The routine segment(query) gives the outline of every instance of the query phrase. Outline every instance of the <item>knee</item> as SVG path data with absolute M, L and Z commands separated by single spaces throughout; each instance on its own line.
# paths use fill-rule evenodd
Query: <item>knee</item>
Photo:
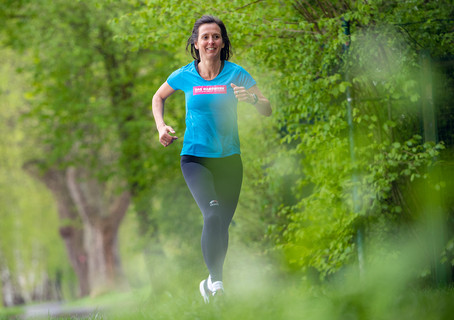
M 204 218 L 204 224 L 208 227 L 216 229 L 220 228 L 222 225 L 222 215 L 221 208 L 216 200 L 212 200 L 209 205 L 206 209 L 203 216 Z

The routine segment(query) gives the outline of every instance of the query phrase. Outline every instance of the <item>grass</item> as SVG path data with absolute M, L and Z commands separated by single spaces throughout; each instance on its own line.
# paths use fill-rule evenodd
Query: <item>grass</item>
M 165 268 L 160 274 L 166 285 L 164 289 L 158 292 L 152 293 L 149 287 L 127 292 L 115 292 L 102 295 L 95 298 L 87 298 L 69 303 L 67 307 L 92 307 L 95 311 L 87 316 L 77 318 L 86 320 L 105 319 L 121 320 L 130 319 L 139 320 L 143 319 L 162 320 L 174 319 L 183 320 L 207 319 L 232 320 L 294 320 L 298 319 L 317 320 L 436 320 L 454 319 L 454 288 L 429 288 L 418 283 L 418 272 L 426 262 L 419 247 L 405 245 L 398 249 L 402 254 L 397 257 L 393 255 L 382 257 L 376 256 L 375 262 L 370 262 L 363 277 L 358 276 L 356 267 L 347 268 L 322 284 L 312 285 L 299 276 L 283 275 L 276 272 L 260 259 L 249 254 L 233 256 L 239 252 L 238 248 L 232 251 L 227 265 L 225 277 L 226 295 L 214 303 L 204 304 L 198 292 L 198 281 L 204 276 L 194 277 L 197 272 L 191 265 L 170 263 L 174 266 L 179 265 L 179 269 Z M 45 317 L 49 319 L 71 320 L 76 318 L 67 316 L 57 318 Z M 0 312 L 0 319 L 8 319 L 8 315 Z
M 243 320 L 255 319 L 284 320 L 302 319 L 319 320 L 367 320 L 372 319 L 395 320 L 438 320 L 451 319 L 454 312 L 454 290 L 449 288 L 441 289 L 420 289 L 409 286 L 405 279 L 386 278 L 386 271 L 379 278 L 362 280 L 352 274 L 322 286 L 306 287 L 301 284 L 287 279 L 271 284 L 257 284 L 257 286 L 244 286 L 238 285 L 228 288 L 227 295 L 207 305 L 203 303 L 196 287 L 187 285 L 170 287 L 168 291 L 153 295 L 146 289 L 125 293 L 110 294 L 96 299 L 85 299 L 74 304 L 79 306 L 96 305 L 102 307 L 103 311 L 97 311 L 88 316 L 76 319 L 96 320 L 101 319 L 123 320 L 128 319 L 151 319 L 155 320 L 164 319 L 192 320 L 196 319 Z M 76 317 L 66 317 L 54 318 L 48 317 L 48 319 L 72 320 Z
M 181 292 L 168 293 L 126 308 L 118 306 L 105 312 L 95 313 L 82 319 L 92 320 L 99 319 L 192 319 L 236 319 L 240 320 L 257 319 L 283 320 L 302 319 L 320 320 L 351 319 L 403 319 L 420 320 L 439 319 L 452 319 L 454 295 L 452 290 L 429 290 L 425 291 L 411 290 L 389 295 L 389 292 L 369 292 L 360 288 L 347 290 L 343 292 L 333 289 L 322 291 L 313 292 L 309 294 L 304 290 L 293 288 L 287 289 L 281 288 L 266 292 L 253 290 L 248 293 L 238 294 L 225 296 L 223 300 L 207 305 L 203 304 L 196 291 L 189 294 Z M 75 318 L 58 318 L 70 320 Z
M 9 319 L 16 317 L 22 314 L 23 312 L 23 307 L 17 307 L 1 308 L 0 306 L 0 320 Z
M 454 312 L 454 290 L 449 288 L 441 289 L 421 289 L 410 286 L 406 279 L 390 278 L 387 272 L 379 272 L 374 279 L 360 280 L 352 274 L 322 286 L 308 287 L 288 279 L 273 283 L 264 283 L 253 286 L 249 284 L 227 287 L 227 294 L 221 299 L 207 305 L 203 303 L 196 286 L 171 286 L 169 290 L 156 295 L 151 295 L 148 289 L 137 290 L 126 293 L 113 293 L 93 299 L 83 299 L 68 305 L 72 307 L 80 307 L 95 306 L 99 309 L 88 316 L 82 317 L 46 317 L 42 319 L 58 319 L 63 320 L 84 319 L 88 320 L 107 319 L 121 320 L 126 319 L 166 319 L 221 319 L 246 320 L 250 319 L 279 320 L 308 319 L 312 320 L 361 319 L 436 320 L 451 319 Z M 0 314 L 0 319 L 12 319 L 23 310 L 16 308 Z

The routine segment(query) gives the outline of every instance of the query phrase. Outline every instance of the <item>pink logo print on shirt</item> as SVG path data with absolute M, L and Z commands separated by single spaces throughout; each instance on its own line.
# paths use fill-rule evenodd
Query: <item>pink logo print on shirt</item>
M 197 86 L 193 87 L 193 95 L 208 94 L 226 94 L 227 92 L 227 86 L 225 85 L 214 85 L 212 86 Z

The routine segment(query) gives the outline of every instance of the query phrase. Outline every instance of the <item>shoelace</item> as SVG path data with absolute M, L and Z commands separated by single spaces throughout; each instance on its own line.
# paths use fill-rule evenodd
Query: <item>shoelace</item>
M 215 295 L 219 290 L 221 294 L 224 290 L 222 281 L 217 281 L 213 283 L 212 284 L 212 294 Z

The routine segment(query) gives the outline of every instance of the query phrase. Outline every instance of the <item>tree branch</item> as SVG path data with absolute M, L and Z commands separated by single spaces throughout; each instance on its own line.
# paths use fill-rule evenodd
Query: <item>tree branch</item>
M 130 191 L 125 191 L 115 199 L 109 209 L 109 215 L 113 221 L 115 225 L 119 225 L 125 214 L 130 203 L 131 196 L 129 192 Z
M 250 3 L 234 9 L 236 11 L 240 10 L 251 5 L 258 4 L 256 3 L 263 2 L 263 0 L 257 0 L 255 1 Z
M 414 37 L 412 37 L 409 31 L 401 25 L 400 24 L 400 28 L 404 30 L 410 39 L 411 40 L 415 43 L 422 48 L 424 48 L 424 46 L 419 43 Z
M 316 0 L 320 8 L 324 14 L 327 18 L 331 18 L 333 17 L 329 15 L 325 8 L 320 0 Z
M 87 206 L 87 201 L 84 196 L 83 192 L 78 185 L 77 180 L 78 179 L 77 174 L 77 170 L 74 166 L 67 169 L 66 176 L 67 184 L 71 197 L 73 200 L 82 219 L 87 222 L 93 223 L 93 220 L 90 214 L 89 209 Z
M 339 16 L 338 15 L 338 13 L 336 9 L 331 1 L 327 1 L 325 2 L 331 10 L 333 15 L 333 17 Z
M 314 15 L 311 13 L 309 11 L 303 4 L 301 1 L 295 1 L 295 4 L 294 2 L 293 6 L 308 22 L 313 23 L 315 28 L 317 32 L 321 34 L 323 33 L 319 28 L 316 20 Z M 311 8 L 312 12 L 316 12 L 315 11 L 310 4 L 307 3 L 307 1 L 303 0 L 307 5 Z

